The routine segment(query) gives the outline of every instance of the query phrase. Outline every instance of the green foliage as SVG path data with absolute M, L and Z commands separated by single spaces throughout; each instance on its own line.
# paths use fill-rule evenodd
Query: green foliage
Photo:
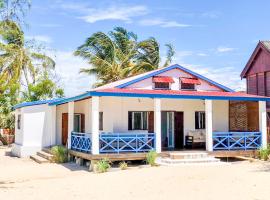
M 265 161 L 269 159 L 270 151 L 270 146 L 266 147 L 268 148 L 261 148 L 259 151 L 259 159 L 260 159 Z
M 127 163 L 123 161 L 124 162 L 120 162 L 119 165 L 120 169 L 122 170 L 126 170 L 128 168 L 128 164 Z
M 98 86 L 128 77 L 160 67 L 160 62 L 161 60 L 159 44 L 156 39 L 152 37 L 146 40 L 138 41 L 137 35 L 121 27 L 113 28 L 115 29 L 107 34 L 100 32 L 93 33 L 89 38 L 87 38 L 84 44 L 78 47 L 74 54 L 83 58 L 86 59 L 91 66 L 91 68 L 82 68 L 80 73 L 95 74 L 99 81 L 95 84 Z M 171 63 L 174 52 L 172 45 L 166 45 L 168 51 L 166 60 L 163 66 L 167 66 Z
M 107 172 L 110 167 L 111 167 L 110 164 L 109 160 L 107 159 L 101 159 L 103 160 L 99 160 L 96 164 L 96 166 L 95 166 L 98 173 L 102 173 Z
M 53 155 L 53 161 L 57 163 L 64 163 L 68 161 L 68 156 L 67 149 L 63 146 L 55 146 L 53 147 L 52 147 L 51 151 Z
M 156 166 L 156 163 L 155 162 L 158 155 L 155 151 L 151 151 L 147 153 L 146 160 L 147 164 L 148 164 L 152 166 Z

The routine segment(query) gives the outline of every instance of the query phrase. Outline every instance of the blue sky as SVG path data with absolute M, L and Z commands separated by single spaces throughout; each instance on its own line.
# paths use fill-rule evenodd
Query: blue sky
M 56 57 L 56 69 L 61 79 L 61 84 L 64 88 L 67 96 L 74 95 L 89 90 L 95 79 L 79 73 L 80 67 L 88 67 L 87 63 L 79 58 L 72 56 L 72 52 L 88 37 L 93 33 L 99 31 L 108 32 L 118 25 L 136 33 L 140 40 L 153 36 L 160 42 L 162 54 L 165 54 L 164 44 L 172 43 L 177 51 L 174 62 L 189 68 L 233 89 L 243 90 L 245 83 L 241 81 L 239 75 L 256 45 L 259 40 L 269 40 L 270 28 L 269 24 L 270 14 L 269 10 L 270 1 L 236 0 L 217 1 L 213 0 L 196 1 L 192 0 L 165 0 L 123 1 L 103 0 L 95 1 L 89 0 L 85 1 L 59 0 L 33 0 L 31 9 L 26 19 L 29 27 L 24 30 L 28 39 L 34 38 L 48 47 Z

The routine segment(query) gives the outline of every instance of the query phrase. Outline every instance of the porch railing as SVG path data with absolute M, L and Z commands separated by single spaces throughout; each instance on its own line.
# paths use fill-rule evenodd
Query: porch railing
M 103 133 L 101 134 L 100 135 L 100 153 L 113 153 L 132 152 L 136 153 L 141 152 L 147 152 L 155 149 L 155 134 L 153 133 Z
M 72 150 L 88 153 L 92 152 L 91 151 L 91 147 L 92 145 L 91 140 L 91 136 L 90 134 L 82 133 L 72 132 L 71 135 L 71 148 Z
M 252 150 L 257 149 L 261 147 L 261 133 L 259 132 L 213 132 L 213 150 Z
M 147 152 L 155 149 L 155 134 L 153 133 L 100 133 L 99 138 L 100 147 L 99 149 L 100 153 L 120 153 L 131 152 L 129 153 Z M 73 150 L 82 152 L 87 153 L 91 153 L 92 144 L 91 139 L 91 134 L 72 132 L 71 135 L 71 149 Z

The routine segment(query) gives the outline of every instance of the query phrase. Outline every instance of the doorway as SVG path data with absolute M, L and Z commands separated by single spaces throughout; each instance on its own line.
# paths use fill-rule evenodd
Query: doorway
M 183 149 L 184 145 L 183 144 L 183 112 L 167 111 L 162 111 L 161 116 L 161 124 L 162 144 L 162 148 L 166 150 Z

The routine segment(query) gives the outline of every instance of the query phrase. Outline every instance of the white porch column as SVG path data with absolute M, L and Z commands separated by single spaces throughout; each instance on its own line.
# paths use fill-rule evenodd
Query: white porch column
M 71 147 L 71 132 L 74 131 L 74 102 L 69 102 L 68 105 L 68 149 L 72 148 Z
M 259 101 L 259 128 L 262 135 L 261 139 L 262 143 L 262 147 L 265 148 L 267 147 L 267 123 L 266 102 L 264 101 Z
M 154 131 L 156 135 L 155 140 L 156 138 L 155 148 L 156 146 L 156 151 L 157 153 L 161 153 L 161 99 L 154 99 Z
M 213 151 L 213 142 L 212 137 L 213 133 L 212 122 L 213 121 L 212 118 L 212 100 L 205 100 L 205 111 L 206 117 L 205 115 L 206 121 L 206 150 L 209 151 Z
M 93 96 L 92 99 L 92 132 L 92 154 L 99 154 L 99 97 L 97 96 Z

